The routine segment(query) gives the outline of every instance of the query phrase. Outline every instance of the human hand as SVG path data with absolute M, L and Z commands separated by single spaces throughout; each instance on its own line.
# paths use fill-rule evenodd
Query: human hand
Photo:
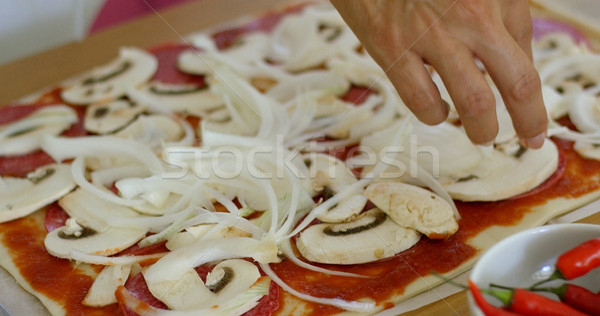
M 440 75 L 451 96 L 463 125 L 470 139 L 477 144 L 488 144 L 493 141 L 498 131 L 494 95 L 484 76 L 473 61 L 475 57 L 481 60 L 500 92 L 510 114 L 516 131 L 523 145 L 532 148 L 540 148 L 543 144 L 547 127 L 547 116 L 541 93 L 541 82 L 532 62 L 532 27 L 528 1 L 524 0 L 330 0 L 334 5 L 370 54 L 384 70 L 403 100 L 415 115 L 423 122 L 432 125 L 442 123 L 448 116 L 448 104 L 441 99 L 440 94 L 425 67 L 425 63 L 432 65 Z

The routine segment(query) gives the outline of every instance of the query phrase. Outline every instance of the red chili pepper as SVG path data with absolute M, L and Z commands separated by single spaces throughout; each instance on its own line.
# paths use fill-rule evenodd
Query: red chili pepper
M 586 314 L 581 312 L 566 304 L 548 298 L 533 292 L 518 288 L 514 290 L 511 304 L 509 309 L 522 315 L 533 316 L 585 316 Z
M 514 313 L 501 308 L 495 306 L 491 304 L 486 300 L 481 292 L 474 282 L 469 279 L 469 288 L 474 299 L 477 305 L 486 316 L 514 316 L 519 314 Z
M 564 278 L 568 280 L 574 279 L 587 273 L 593 269 L 600 266 L 600 238 L 596 238 L 585 242 L 570 250 L 562 254 L 557 260 L 556 266 Z
M 540 291 L 544 291 L 551 292 L 559 296 L 560 300 L 579 310 L 594 316 L 600 316 L 600 294 L 596 294 L 582 287 L 571 284 L 565 284 L 556 288 L 551 288 L 537 289 Z

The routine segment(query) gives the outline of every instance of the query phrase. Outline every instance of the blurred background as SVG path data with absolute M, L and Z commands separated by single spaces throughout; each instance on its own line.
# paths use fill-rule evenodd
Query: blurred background
M 81 40 L 94 33 L 136 17 L 153 13 L 153 9 L 160 10 L 170 6 L 191 0 L 39 0 L 0 0 L 0 65 L 19 59 L 71 42 Z M 562 14 L 566 14 L 583 23 L 600 30 L 600 0 L 531 0 Z
M 84 39 L 89 35 L 111 26 L 118 24 L 139 16 L 152 13 L 153 9 L 157 10 L 190 0 L 50 0 L 0 0 L 0 65 L 50 49 L 63 44 Z

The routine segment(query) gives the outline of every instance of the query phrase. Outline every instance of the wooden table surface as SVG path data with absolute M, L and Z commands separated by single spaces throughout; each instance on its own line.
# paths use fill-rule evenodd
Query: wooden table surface
M 203 0 L 186 3 L 97 33 L 81 42 L 70 44 L 21 60 L 0 66 L 0 104 L 7 104 L 12 101 L 69 78 L 110 60 L 116 56 L 119 48 L 123 46 L 135 46 L 145 48 L 166 42 L 180 40 L 181 36 L 239 17 L 257 12 L 262 12 L 283 5 L 281 0 Z M 466 293 L 463 291 L 404 315 L 414 316 L 445 315 L 469 315 Z M 600 212 L 579 222 L 600 224 Z

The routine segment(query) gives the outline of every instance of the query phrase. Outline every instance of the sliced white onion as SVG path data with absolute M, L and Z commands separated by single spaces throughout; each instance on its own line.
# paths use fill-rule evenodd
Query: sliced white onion
M 268 264 L 261 263 L 260 265 L 263 271 L 275 282 L 287 292 L 299 298 L 304 300 L 321 304 L 330 305 L 335 306 L 350 311 L 361 312 L 366 313 L 374 311 L 376 306 L 374 302 L 348 301 L 337 298 L 323 298 L 311 296 L 300 292 L 294 289 L 287 284 L 272 270 Z
M 83 158 L 78 157 L 72 162 L 71 168 L 73 179 L 78 186 L 87 191 L 97 196 L 98 197 L 117 204 L 131 207 L 140 206 L 144 203 L 144 201 L 138 200 L 130 200 L 122 198 L 114 194 L 109 190 L 103 187 L 96 186 L 88 181 L 85 176 L 85 167 Z
M 107 186 L 112 184 L 119 179 L 135 177 L 145 177 L 150 176 L 148 169 L 142 165 L 136 164 L 120 166 L 98 170 L 91 173 L 92 184 L 99 186 Z
M 149 268 L 144 275 L 149 287 L 154 283 L 171 280 L 172 281 L 179 279 L 186 271 L 193 268 L 212 261 L 235 258 L 252 258 L 258 262 L 264 262 L 269 263 L 278 261 L 277 254 L 277 246 L 273 238 L 266 238 L 259 240 L 243 237 L 232 237 L 232 238 L 209 240 L 200 240 L 189 246 L 178 249 L 169 253 Z
M 144 145 L 134 141 L 111 136 L 92 136 L 72 138 L 68 138 L 56 137 L 47 135 L 43 139 L 41 148 L 57 161 L 61 161 L 68 158 L 83 157 L 128 156 L 137 160 L 146 166 L 153 173 L 162 173 L 162 164 L 156 155 Z
M 155 259 L 158 259 L 166 255 L 166 253 L 162 253 L 146 255 L 134 256 L 125 256 L 109 257 L 98 255 L 88 254 L 74 249 L 69 252 L 69 257 L 73 260 L 80 262 L 91 264 L 110 266 L 119 265 L 130 265 Z

